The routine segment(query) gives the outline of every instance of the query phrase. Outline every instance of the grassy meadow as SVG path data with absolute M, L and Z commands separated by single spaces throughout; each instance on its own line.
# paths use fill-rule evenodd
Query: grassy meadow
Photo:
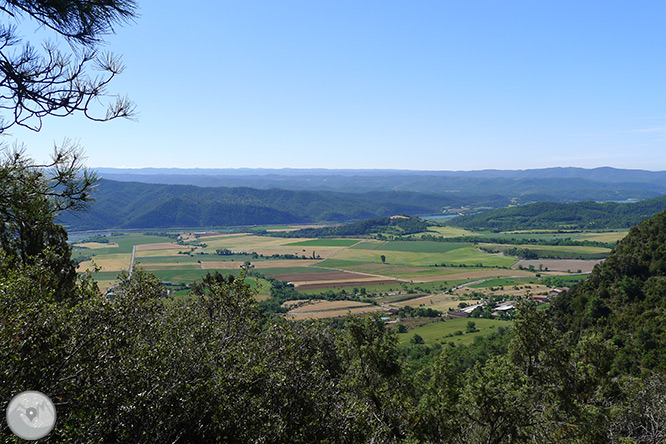
M 436 343 L 445 344 L 451 342 L 458 344 L 468 345 L 473 342 L 475 337 L 487 335 L 493 333 L 498 327 L 507 327 L 513 324 L 509 321 L 505 321 L 479 318 L 479 319 L 460 318 L 434 322 L 423 325 L 409 330 L 405 333 L 398 333 L 399 344 L 404 347 L 409 345 L 412 338 L 417 334 L 423 338 L 425 344 L 431 345 Z M 479 331 L 471 332 L 467 332 L 467 325 L 470 321 L 474 322 L 475 328 Z

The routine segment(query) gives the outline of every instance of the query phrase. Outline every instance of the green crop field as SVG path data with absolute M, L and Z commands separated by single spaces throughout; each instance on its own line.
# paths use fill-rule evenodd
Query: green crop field
M 474 337 L 487 335 L 493 333 L 497 328 L 511 326 L 513 322 L 478 318 L 462 318 L 458 319 L 452 319 L 440 322 L 434 322 L 409 330 L 405 333 L 398 334 L 398 338 L 400 346 L 408 346 L 414 335 L 417 334 L 421 336 L 426 344 L 443 343 L 454 342 L 452 343 L 468 345 L 473 342 Z M 476 327 L 479 331 L 472 333 L 466 333 L 467 323 L 470 321 L 474 322 Z M 462 332 L 462 334 L 456 334 L 456 332 Z
M 378 248 L 378 250 L 407 252 L 424 253 L 444 253 L 464 247 L 469 246 L 469 244 L 461 243 L 438 242 L 430 241 L 390 241 Z
M 343 247 L 348 247 L 353 245 L 361 241 L 357 239 L 331 239 L 323 238 L 321 239 L 317 239 L 305 241 L 283 244 L 286 246 L 320 246 Z
M 150 234 L 130 233 L 106 237 L 116 246 L 91 245 L 98 248 L 74 248 L 74 257 L 90 259 L 105 268 L 94 276 L 98 281 L 112 282 L 119 271 L 128 269 L 132 246 L 163 243 L 163 246 L 145 247 L 138 250 L 135 258 L 139 265 L 165 281 L 176 283 L 189 283 L 199 279 L 216 269 L 202 269 L 199 260 L 210 268 L 217 262 L 235 261 L 240 264 L 248 260 L 257 265 L 256 272 L 267 276 L 321 273 L 338 273 L 340 277 L 330 278 L 330 287 L 298 290 L 306 294 L 322 293 L 330 289 L 365 287 L 367 292 L 382 293 L 411 290 L 419 293 L 438 292 L 461 283 L 487 278 L 497 279 L 501 276 L 514 276 L 525 272 L 509 270 L 516 262 L 516 258 L 484 252 L 472 243 L 457 242 L 411 241 L 343 238 L 331 239 L 299 239 L 261 236 L 245 233 L 223 234 L 190 239 L 190 245 L 176 245 L 173 238 Z M 516 245 L 517 248 L 526 248 L 553 253 L 604 254 L 610 250 L 597 247 L 555 247 L 536 245 Z M 276 262 L 275 267 L 267 268 L 268 256 L 290 254 L 311 256 L 314 249 L 324 260 L 296 263 Z M 488 233 L 487 236 L 522 236 L 543 237 L 557 235 L 571 237 L 574 233 L 545 233 Z M 471 232 L 449 227 L 432 227 L 437 233 L 450 236 L 477 235 Z M 217 249 L 227 249 L 236 252 L 256 252 L 267 257 L 253 258 L 247 254 L 219 255 L 215 253 Z M 485 282 L 482 286 L 512 285 L 523 280 L 507 280 Z M 618 236 L 618 233 L 577 233 L 583 236 Z M 219 269 L 222 274 L 239 274 L 239 269 Z M 328 280 L 314 275 L 311 281 L 326 285 Z M 393 278 L 401 282 L 371 282 L 382 278 Z M 192 254 L 175 254 L 180 250 L 188 252 L 196 245 Z M 496 244 L 491 247 L 508 248 L 512 245 Z M 92 262 L 86 261 L 82 265 L 90 269 Z M 359 274 L 343 275 L 342 270 Z M 357 283 L 366 279 L 367 286 Z
M 468 244 L 456 244 L 457 248 L 437 253 L 391 250 L 370 250 L 350 249 L 337 253 L 333 262 L 344 261 L 348 265 L 356 265 L 353 263 L 382 263 L 381 256 L 385 255 L 386 263 L 413 266 L 428 266 L 438 264 L 451 264 L 471 266 L 480 265 L 488 267 L 509 267 L 515 263 L 516 259 L 502 256 L 498 254 L 489 254 L 478 250 L 475 246 Z M 334 267 L 326 260 L 322 265 Z M 418 249 L 418 245 L 412 245 L 411 250 Z M 418 244 L 422 242 L 403 242 L 410 244 Z M 427 246 L 423 248 L 428 250 L 432 246 Z M 401 244 L 398 248 L 407 248 Z
M 380 249 L 389 242 L 386 241 L 368 240 L 360 242 L 357 243 L 351 247 L 352 249 L 369 250 L 375 250 Z
M 136 261 L 144 265 L 153 264 L 171 264 L 184 263 L 182 264 L 198 263 L 198 261 L 202 259 L 202 256 L 176 255 L 171 255 L 167 256 L 149 256 L 137 257 Z M 203 256 L 207 258 L 209 256 Z

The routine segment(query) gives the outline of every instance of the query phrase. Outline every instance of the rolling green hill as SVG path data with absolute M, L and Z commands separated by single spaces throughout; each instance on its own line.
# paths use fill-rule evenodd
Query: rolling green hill
M 506 205 L 509 201 L 492 195 L 471 197 L 467 196 L 437 195 L 408 192 L 385 192 L 351 193 L 242 188 L 209 188 L 186 185 L 165 185 L 101 180 L 94 195 L 95 200 L 85 212 L 61 214 L 59 220 L 71 231 L 81 230 L 138 228 L 215 227 L 227 226 L 302 223 L 326 221 L 340 222 L 401 214 L 431 214 L 441 212 L 446 206 L 459 206 L 473 202 L 483 205 L 493 202 L 499 205 Z
M 537 229 L 605 229 L 628 228 L 666 209 L 666 195 L 633 203 L 613 203 L 579 202 L 564 204 L 560 203 L 544 202 L 492 210 L 472 215 L 458 217 L 449 221 L 449 225 L 468 229 L 479 230 L 503 231 Z
M 575 332 L 596 331 L 612 341 L 618 349 L 614 364 L 618 372 L 636 373 L 646 369 L 666 370 L 666 211 L 631 229 L 628 235 L 618 243 L 614 251 L 602 264 L 597 266 L 589 278 L 560 298 L 554 300 L 553 315 L 558 319 L 562 330 Z

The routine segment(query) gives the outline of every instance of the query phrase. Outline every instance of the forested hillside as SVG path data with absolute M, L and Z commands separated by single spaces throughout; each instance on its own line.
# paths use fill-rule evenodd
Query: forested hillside
M 620 373 L 628 372 L 636 374 L 646 370 L 656 370 L 666 373 L 666 211 L 631 229 L 628 235 L 618 243 L 613 253 L 600 265 L 596 267 L 590 277 L 556 302 L 553 310 L 563 330 L 569 330 L 581 333 L 587 331 L 598 332 L 613 343 L 618 349 L 614 362 L 615 370 Z
M 548 202 L 543 202 L 485 211 L 477 214 L 458 217 L 449 221 L 450 225 L 468 229 L 502 231 L 537 229 L 603 229 L 628 228 L 666 209 L 666 195 L 633 203 L 616 203 L 578 202 L 565 204 Z
M 210 227 L 305 222 L 358 220 L 404 213 L 412 215 L 439 213 L 444 207 L 465 205 L 471 202 L 477 205 L 507 205 L 509 200 L 493 195 L 480 196 L 462 195 L 440 195 L 409 192 L 391 192 L 345 193 L 320 191 L 264 190 L 249 188 L 208 188 L 184 185 L 161 185 L 101 180 L 93 196 L 95 201 L 90 204 L 86 211 L 62 215 L 59 220 L 71 230 L 126 228 Z
M 507 208 L 512 198 L 497 194 L 473 194 L 469 191 L 438 194 L 426 194 L 417 192 L 377 191 L 360 193 L 274 189 L 203 187 L 187 185 L 163 185 L 101 180 L 86 211 L 64 214 L 58 219 L 71 230 L 82 230 L 124 228 L 214 227 L 289 223 L 340 222 L 401 214 L 415 215 L 436 214 L 450 208 L 498 208 L 473 215 L 456 218 L 449 223 L 463 228 L 502 231 L 521 229 L 584 229 L 627 228 L 666 208 L 666 196 L 629 204 L 582 202 L 567 204 L 543 202 Z

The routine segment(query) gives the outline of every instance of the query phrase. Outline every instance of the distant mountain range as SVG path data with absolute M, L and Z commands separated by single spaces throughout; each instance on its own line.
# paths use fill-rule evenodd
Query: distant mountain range
M 192 185 L 210 187 L 248 187 L 260 189 L 317 190 L 359 193 L 371 191 L 410 191 L 434 194 L 450 193 L 481 194 L 491 193 L 526 201 L 555 201 L 559 202 L 589 200 L 621 200 L 630 198 L 643 199 L 666 194 L 666 171 L 656 172 L 640 170 L 627 170 L 604 167 L 592 169 L 572 168 L 556 168 L 521 170 L 439 171 L 377 170 L 283 169 L 199 169 L 155 168 L 129 169 L 97 168 L 101 176 L 111 180 L 150 183 Z
M 153 169 L 125 170 L 100 168 L 98 172 L 103 177 L 94 196 L 96 200 L 86 212 L 61 214 L 60 220 L 70 231 L 133 228 L 162 228 L 213 227 L 320 222 L 342 222 L 398 214 L 421 215 L 439 214 L 465 208 L 468 213 L 483 209 L 496 209 L 512 205 L 538 202 L 619 201 L 630 199 L 644 200 L 666 194 L 666 173 L 634 170 L 562 168 L 512 171 L 491 170 L 463 172 L 444 172 L 381 170 L 222 170 Z

